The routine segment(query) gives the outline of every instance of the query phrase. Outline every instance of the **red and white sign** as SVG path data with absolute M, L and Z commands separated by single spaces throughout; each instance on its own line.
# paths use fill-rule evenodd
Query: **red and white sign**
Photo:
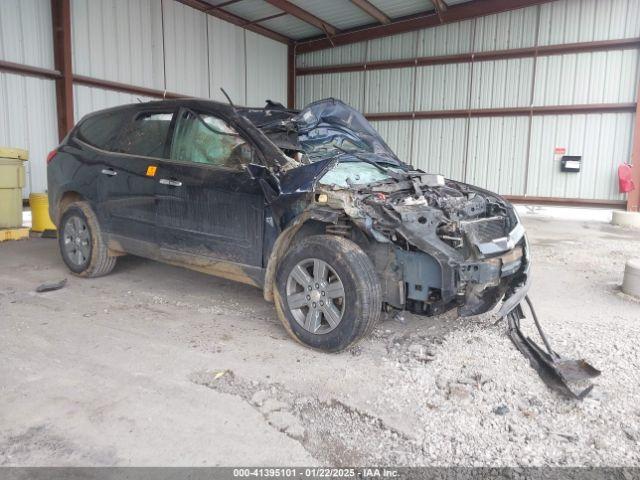
M 555 147 L 554 150 L 554 154 L 557 155 L 565 155 L 567 150 L 566 147 Z

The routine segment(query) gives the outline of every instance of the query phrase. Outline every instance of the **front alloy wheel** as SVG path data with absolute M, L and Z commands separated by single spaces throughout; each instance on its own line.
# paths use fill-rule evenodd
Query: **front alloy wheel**
M 378 277 L 370 258 L 357 244 L 348 239 L 333 235 L 313 235 L 299 241 L 291 247 L 278 266 L 274 293 L 278 315 L 287 332 L 298 341 L 310 347 L 329 352 L 335 352 L 345 349 L 371 331 L 381 312 L 381 290 Z
M 291 314 L 298 324 L 307 331 L 314 334 L 325 334 L 335 329 L 341 321 L 345 310 L 345 293 L 343 283 L 335 271 L 323 260 L 313 258 L 300 261 L 289 273 L 286 289 L 287 303 Z

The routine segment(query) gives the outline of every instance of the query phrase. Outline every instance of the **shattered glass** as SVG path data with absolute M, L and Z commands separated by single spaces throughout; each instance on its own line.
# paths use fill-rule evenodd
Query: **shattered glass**
M 334 185 L 338 187 L 348 187 L 351 185 L 358 185 L 367 184 L 387 180 L 391 177 L 380 169 L 366 162 L 352 161 L 348 162 L 342 162 L 338 163 L 319 180 L 319 183 L 326 185 Z

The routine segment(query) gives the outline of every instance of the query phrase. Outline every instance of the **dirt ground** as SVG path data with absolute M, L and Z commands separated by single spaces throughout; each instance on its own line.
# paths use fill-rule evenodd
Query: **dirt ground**
M 603 222 L 565 221 L 528 214 L 525 218 L 534 257 L 532 298 L 556 350 L 568 356 L 584 357 L 603 372 L 592 394 L 582 402 L 567 400 L 548 389 L 508 340 L 504 325 L 491 315 L 465 319 L 455 317 L 384 319 L 372 335 L 350 351 L 332 355 L 307 350 L 287 337 L 271 304 L 265 303 L 258 289 L 133 257 L 122 258 L 112 275 L 91 281 L 71 276 L 62 263 L 54 240 L 38 239 L 0 244 L 0 465 L 368 465 L 474 465 L 478 466 L 575 465 L 640 466 L 640 302 L 619 293 L 625 259 L 640 256 L 640 232 L 614 227 Z M 50 293 L 34 293 L 39 284 L 68 277 L 67 287 Z

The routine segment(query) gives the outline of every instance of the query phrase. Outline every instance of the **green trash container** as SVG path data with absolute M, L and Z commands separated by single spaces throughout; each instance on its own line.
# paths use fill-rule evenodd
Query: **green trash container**
M 23 162 L 28 160 L 28 153 L 26 150 L 0 147 L 0 229 L 7 229 L 21 227 L 23 222 L 22 217 L 22 192 L 25 182 L 25 171 Z

